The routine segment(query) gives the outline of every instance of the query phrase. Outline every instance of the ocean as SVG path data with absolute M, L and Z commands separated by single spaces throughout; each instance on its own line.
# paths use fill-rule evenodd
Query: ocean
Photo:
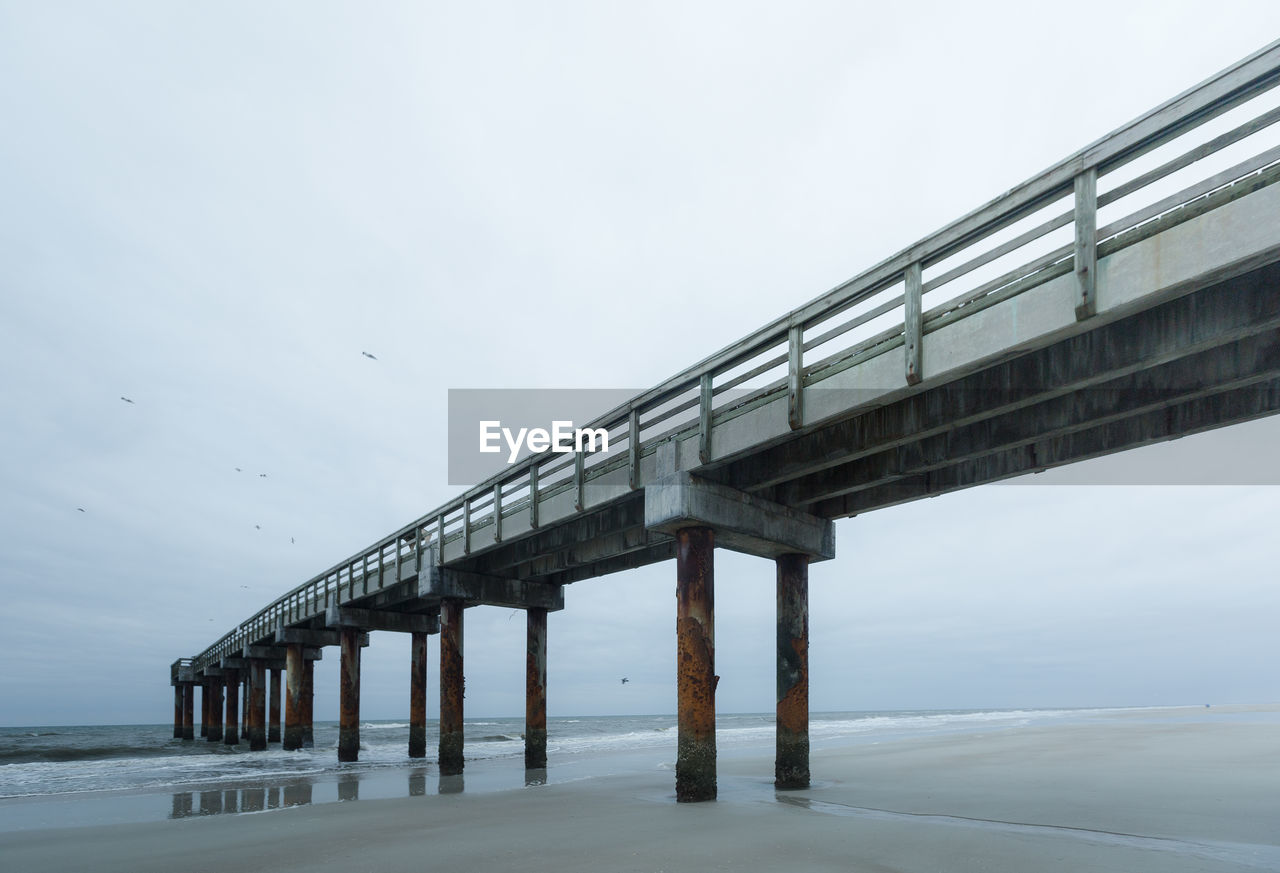
M 408 722 L 401 721 L 362 722 L 360 761 L 338 763 L 336 722 L 316 722 L 314 748 L 285 753 L 277 743 L 258 753 L 201 738 L 187 741 L 172 738 L 172 724 L 0 728 L 0 831 L 260 811 L 290 805 L 437 793 L 513 789 L 535 784 L 570 781 L 646 769 L 673 769 L 676 755 L 676 718 L 671 715 L 548 718 L 548 770 L 526 772 L 523 767 L 523 718 L 478 718 L 465 723 L 466 772 L 462 778 L 440 777 L 435 767 L 436 725 L 428 721 L 428 758 L 415 760 L 407 758 Z M 811 713 L 810 734 L 813 750 L 933 734 L 1004 730 L 1034 724 L 1099 716 L 1117 710 L 956 710 Z M 770 714 L 724 714 L 717 717 L 717 747 L 719 756 L 770 753 L 774 739 L 774 715 Z

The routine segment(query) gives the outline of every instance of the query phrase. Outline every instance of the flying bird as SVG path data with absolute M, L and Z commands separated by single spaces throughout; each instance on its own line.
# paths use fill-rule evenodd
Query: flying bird
M 84 513 L 87 511 L 82 508 L 78 507 L 77 506 L 77 511 Z
M 120 399 L 125 402 L 130 404 L 134 404 L 134 401 L 125 396 L 121 396 Z
M 260 530 L 260 525 L 255 524 L 255 529 Z
M 260 473 L 259 476 L 261 478 L 267 478 L 267 474 L 265 473 Z
M 627 677 L 623 677 L 622 679 L 621 677 L 621 684 L 626 684 L 630 681 Z
M 366 357 L 372 360 L 377 360 L 376 356 L 366 351 L 362 351 L 361 354 Z
M 236 467 L 234 468 L 236 472 L 242 472 L 242 468 Z
M 291 538 L 291 544 L 294 544 L 295 542 L 295 540 L 292 536 Z

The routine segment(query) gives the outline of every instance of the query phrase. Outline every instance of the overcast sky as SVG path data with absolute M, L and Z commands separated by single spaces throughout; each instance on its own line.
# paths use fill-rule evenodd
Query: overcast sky
M 73 3 L 0 0 L 0 657 L 0 724 L 164 722 L 171 712 L 168 664 L 199 651 L 281 593 L 459 493 L 446 480 L 447 389 L 648 387 L 909 244 L 1280 35 L 1276 2 L 1027 4 L 683 3 Z M 1142 451 L 1156 467 L 1186 473 L 1191 457 L 1236 457 L 1235 486 L 989 486 L 839 522 L 836 559 L 811 571 L 812 706 L 815 710 L 1168 704 L 1278 700 L 1274 531 L 1280 488 L 1252 481 L 1245 444 L 1272 448 L 1280 432 L 1272 420 Z M 550 624 L 550 715 L 675 712 L 673 564 L 573 584 Z M 720 711 L 771 711 L 774 701 L 773 563 L 717 552 L 717 664 Z M 479 607 L 466 613 L 467 715 L 516 715 L 523 711 L 524 614 Z M 363 660 L 363 716 L 397 718 L 408 713 L 408 638 L 377 633 Z M 329 649 L 317 672 L 317 718 L 337 717 L 337 651 Z M 430 653 L 429 714 L 437 712 L 438 656 Z

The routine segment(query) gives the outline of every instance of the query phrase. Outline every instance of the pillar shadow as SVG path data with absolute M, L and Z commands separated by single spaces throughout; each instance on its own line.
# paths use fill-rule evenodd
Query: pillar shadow
M 309 805 L 312 801 L 312 784 L 308 782 L 286 785 L 283 787 L 283 800 L 284 806 L 289 807 L 301 805 Z
M 221 790 L 201 791 L 200 796 L 199 815 L 207 815 L 220 814 L 223 810 L 223 795 Z
M 223 793 L 222 813 L 238 813 L 238 792 L 233 789 L 227 789 Z
M 281 805 L 281 786 L 275 786 L 268 789 L 267 804 L 267 809 L 278 809 Z
M 175 819 L 188 817 L 193 815 L 194 798 L 192 792 L 179 792 L 172 795 L 172 809 L 170 818 Z
M 266 788 L 246 788 L 241 790 L 240 797 L 240 812 L 255 812 L 265 810 L 266 792 Z
M 439 778 L 438 793 L 442 795 L 447 794 L 456 794 L 463 793 L 464 789 L 464 778 L 461 774 L 453 775 L 449 775 L 441 774 Z
M 338 797 L 339 801 L 353 801 L 359 799 L 359 784 L 358 777 L 353 774 L 342 776 L 338 782 Z
M 525 769 L 525 787 L 545 785 L 547 781 L 547 768 Z
M 417 796 L 422 796 L 426 794 L 426 779 L 427 771 L 425 767 L 416 769 L 410 771 L 408 777 L 408 793 L 410 797 Z

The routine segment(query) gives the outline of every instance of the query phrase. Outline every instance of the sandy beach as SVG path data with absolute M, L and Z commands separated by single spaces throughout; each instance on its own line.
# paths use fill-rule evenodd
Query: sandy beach
M 731 755 L 721 761 L 718 802 L 689 805 L 675 804 L 670 769 L 605 773 L 574 781 L 501 790 L 439 785 L 420 796 L 308 805 L 247 814 L 204 816 L 109 826 L 29 830 L 0 835 L 0 848 L 7 869 L 56 871 L 241 870 L 304 871 L 416 871 L 442 866 L 465 870 L 650 871 L 711 870 L 974 871 L 1280 871 L 1280 706 L 1123 711 L 1076 722 L 917 738 L 822 750 L 813 754 L 814 785 L 806 791 L 774 792 L 771 755 Z

